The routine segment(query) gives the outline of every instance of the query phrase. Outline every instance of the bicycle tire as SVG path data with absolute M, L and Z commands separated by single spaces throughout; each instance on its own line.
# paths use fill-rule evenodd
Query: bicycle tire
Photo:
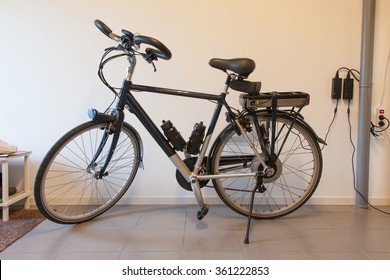
M 106 170 L 107 172 L 101 179 L 97 179 L 100 167 L 105 163 L 105 159 L 111 144 L 112 134 L 108 138 L 100 155 L 93 165 L 89 167 L 108 125 L 104 123 L 87 122 L 72 129 L 56 142 L 44 158 L 38 170 L 35 181 L 34 194 L 37 206 L 41 213 L 51 221 L 62 224 L 72 224 L 85 222 L 99 216 L 110 208 L 123 196 L 130 186 L 137 172 L 141 156 L 141 146 L 138 134 L 129 124 L 123 123 L 119 139 L 114 153 Z
M 277 138 L 275 146 L 275 153 L 278 153 L 289 128 L 292 127 L 290 132 L 275 165 L 271 170 L 272 172 L 263 178 L 264 190 L 256 192 L 253 206 L 252 217 L 256 219 L 269 219 L 281 217 L 294 212 L 307 202 L 317 187 L 321 177 L 322 169 L 322 155 L 318 142 L 309 128 L 300 121 L 296 121 L 287 115 L 281 115 L 276 118 L 276 132 Z M 232 125 L 228 125 L 217 138 L 211 153 L 211 174 L 227 173 L 232 174 L 253 173 L 263 168 L 260 163 L 254 156 L 253 151 L 243 136 L 238 136 Z M 227 206 L 241 215 L 248 216 L 251 195 L 256 183 L 256 177 L 234 177 L 236 178 L 217 179 L 213 180 L 214 187 L 220 198 Z M 263 156 L 254 126 L 252 132 L 245 132 L 253 142 L 259 153 Z M 270 123 L 271 119 L 270 113 L 258 112 L 256 116 L 259 121 L 260 125 Z M 254 123 L 250 114 L 244 116 L 248 128 Z M 271 139 L 271 129 L 269 129 L 269 139 Z

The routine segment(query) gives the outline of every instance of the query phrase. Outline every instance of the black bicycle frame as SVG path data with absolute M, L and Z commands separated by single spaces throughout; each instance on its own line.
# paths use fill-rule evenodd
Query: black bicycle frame
M 141 85 L 133 84 L 125 79 L 120 95 L 122 99 L 124 95 L 126 105 L 129 107 L 131 113 L 135 115 L 165 153 L 169 157 L 173 156 L 176 152 L 165 137 L 143 109 L 131 92 L 131 90 L 178 96 L 215 101 L 217 104 L 208 129 L 206 136 L 212 134 L 214 130 L 222 108 L 224 106 L 231 112 L 225 101 L 226 93 L 222 92 L 220 95 L 216 95 L 196 92 L 164 88 Z
M 177 168 L 182 175 L 191 185 L 200 209 L 197 214 L 199 220 L 203 218 L 208 212 L 208 206 L 205 204 L 200 190 L 199 179 L 206 176 L 211 177 L 220 175 L 198 175 L 199 170 L 202 163 L 213 132 L 215 128 L 221 111 L 223 106 L 227 109 L 230 114 L 234 114 L 226 103 L 225 99 L 228 85 L 230 81 L 230 77 L 227 77 L 225 90 L 219 95 L 208 94 L 196 92 L 163 88 L 140 85 L 133 84 L 129 78 L 124 80 L 122 88 L 119 94 L 119 100 L 117 106 L 117 111 L 122 111 L 127 105 L 130 112 L 134 114 Z M 181 158 L 177 154 L 175 150 L 168 141 L 135 98 L 132 93 L 131 90 L 178 96 L 215 101 L 217 104 L 213 115 L 203 144 L 197 161 L 195 164 L 194 170 L 190 170 Z M 121 123 L 116 123 L 116 133 L 120 133 L 120 129 Z M 104 169 L 99 172 L 104 174 Z

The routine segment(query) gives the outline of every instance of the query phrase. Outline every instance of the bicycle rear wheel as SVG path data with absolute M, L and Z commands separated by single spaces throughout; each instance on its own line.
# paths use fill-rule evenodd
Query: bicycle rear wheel
M 279 116 L 276 120 L 276 133 L 275 153 L 280 154 L 275 164 L 263 178 L 264 190 L 256 192 L 252 214 L 255 219 L 269 219 L 284 216 L 298 209 L 312 196 L 320 180 L 322 169 L 322 155 L 317 141 L 308 128 L 300 122 L 294 122 L 292 118 L 287 116 Z M 233 127 L 228 125 L 216 140 L 211 159 L 211 174 L 240 174 L 260 171 L 264 168 L 254 155 L 253 151 L 244 137 L 237 135 Z M 241 215 L 248 216 L 251 196 L 252 191 L 256 185 L 256 177 L 236 177 L 230 178 L 213 180 L 214 186 L 219 196 L 226 205 Z M 265 133 L 269 134 L 270 140 L 272 132 L 270 128 L 271 116 L 258 112 L 257 118 Z M 247 133 L 259 153 L 263 156 L 254 126 L 252 131 Z M 246 115 L 246 127 L 253 125 L 253 116 Z
M 99 179 L 100 171 L 105 162 L 111 143 L 113 135 L 106 134 L 108 124 L 99 124 L 92 122 L 87 122 L 73 129 L 66 134 L 53 146 L 44 159 L 40 166 L 36 176 L 34 191 L 35 198 L 38 208 L 45 217 L 52 221 L 63 224 L 81 223 L 89 220 L 103 213 L 115 204 L 129 188 L 138 170 L 141 154 L 140 143 L 137 132 L 127 123 L 123 124 L 116 148 L 103 177 Z M 104 146 L 98 158 L 91 163 L 102 141 L 104 142 Z M 103 141 L 104 135 L 108 135 L 107 141 Z

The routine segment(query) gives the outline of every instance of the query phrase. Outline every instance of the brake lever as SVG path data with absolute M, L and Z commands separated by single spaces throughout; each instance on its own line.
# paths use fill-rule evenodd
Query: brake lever
M 154 62 L 150 62 L 152 65 L 154 69 L 154 72 L 158 71 L 157 70 L 155 65 Z
M 149 54 L 142 54 L 142 57 L 146 60 L 144 61 L 148 62 L 150 65 L 151 63 L 154 69 L 154 72 L 158 71 L 157 70 L 155 65 L 153 61 L 158 59 Z
M 155 72 L 157 71 L 156 67 L 153 61 L 156 60 L 157 60 L 157 58 L 154 53 L 153 50 L 154 49 L 148 48 L 146 49 L 144 54 L 142 54 L 142 56 L 145 60 L 146 61 L 151 64 L 153 65 L 154 71 Z

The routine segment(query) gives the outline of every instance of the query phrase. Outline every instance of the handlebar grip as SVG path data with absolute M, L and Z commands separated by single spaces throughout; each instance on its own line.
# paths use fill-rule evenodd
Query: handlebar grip
M 154 38 L 146 36 L 140 35 L 136 35 L 138 36 L 134 36 L 134 43 L 138 44 L 145 43 L 143 44 L 148 44 L 156 48 L 158 50 L 154 51 L 154 55 L 156 55 L 156 57 L 166 60 L 169 60 L 172 56 L 172 54 L 170 50 L 162 43 L 158 40 Z
M 103 33 L 108 37 L 110 37 L 110 35 L 112 32 L 112 30 L 104 23 L 98 19 L 97 18 L 94 22 L 95 26 Z

